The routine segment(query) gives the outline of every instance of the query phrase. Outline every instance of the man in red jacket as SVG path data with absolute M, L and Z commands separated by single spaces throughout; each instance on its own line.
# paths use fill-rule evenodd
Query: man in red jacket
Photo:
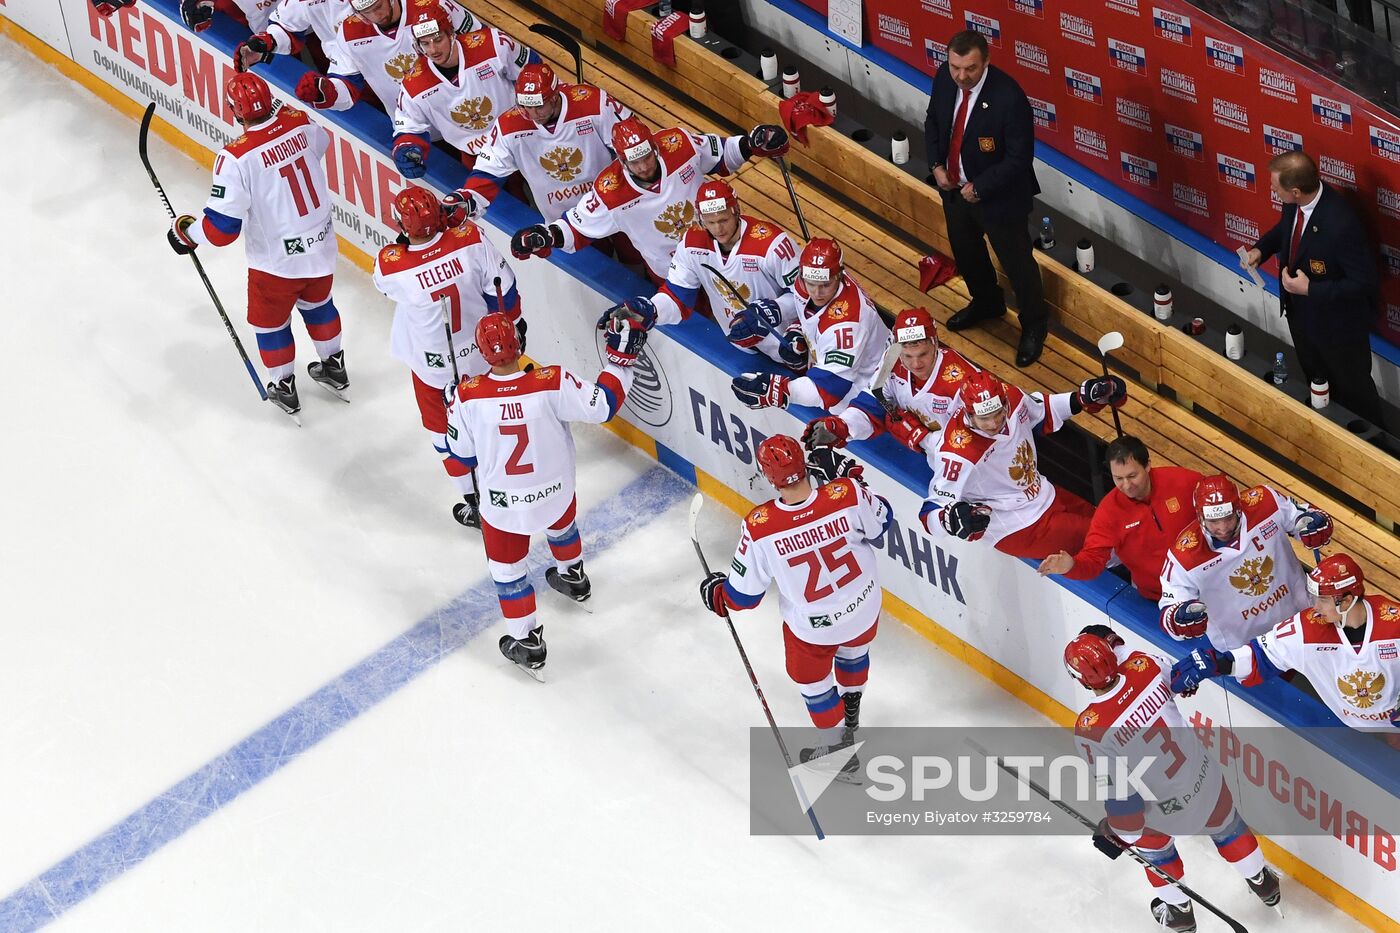
M 1073 556 L 1062 550 L 1044 559 L 1037 570 L 1042 576 L 1077 571 L 1076 578 L 1083 579 L 1101 574 L 1114 552 L 1130 573 L 1134 588 L 1144 597 L 1155 602 L 1161 595 L 1160 573 L 1169 546 L 1186 526 L 1195 520 L 1192 493 L 1202 474 L 1176 466 L 1148 468 L 1148 450 L 1138 438 L 1124 435 L 1108 445 L 1106 458 L 1115 486 L 1098 505 L 1081 549 Z

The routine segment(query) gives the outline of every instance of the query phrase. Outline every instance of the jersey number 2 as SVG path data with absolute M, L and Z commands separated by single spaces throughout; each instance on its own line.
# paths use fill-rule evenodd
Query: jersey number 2
M 311 209 L 318 209 L 320 204 L 304 154 L 293 162 L 282 166 L 279 173 L 287 182 L 299 215 L 305 217 Z M 296 176 L 299 171 L 305 183 L 305 194 L 301 181 Z M 308 209 L 306 198 L 309 194 L 311 202 L 310 209 Z
M 533 463 L 522 462 L 529 443 L 528 426 L 524 424 L 516 425 L 499 425 L 499 431 L 503 436 L 515 438 L 515 446 L 508 458 L 505 467 L 505 474 L 510 475 L 520 475 L 532 473 L 534 469 Z
M 796 567 L 806 564 L 808 575 L 804 596 L 807 603 L 815 602 L 830 596 L 835 590 L 845 586 L 860 576 L 861 570 L 853 555 L 849 552 L 847 542 L 842 539 L 828 543 L 816 551 L 806 551 L 789 558 L 789 566 Z M 834 585 L 820 583 L 823 569 L 834 573 L 839 569 L 845 571 Z

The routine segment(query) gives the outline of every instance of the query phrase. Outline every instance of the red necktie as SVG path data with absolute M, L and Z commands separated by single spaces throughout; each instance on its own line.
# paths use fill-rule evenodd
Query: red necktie
M 955 186 L 961 184 L 960 161 L 960 152 L 969 103 L 971 95 L 969 91 L 961 91 L 962 99 L 957 110 L 951 136 L 949 155 L 947 161 L 948 172 L 950 180 Z
M 1289 266 L 1296 272 L 1299 247 L 1304 225 L 1304 215 L 1301 205 L 1296 207 L 1297 216 L 1290 246 L 1288 261 Z

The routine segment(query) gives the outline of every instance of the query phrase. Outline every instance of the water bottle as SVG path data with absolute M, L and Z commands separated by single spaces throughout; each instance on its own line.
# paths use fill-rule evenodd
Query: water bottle
M 1050 217 L 1046 216 L 1042 218 L 1042 223 L 1040 235 L 1040 245 L 1043 250 L 1051 250 L 1055 245 L 1055 232 Z
M 1288 372 L 1283 352 L 1277 352 L 1274 361 L 1272 369 L 1272 380 L 1275 385 L 1280 387 L 1284 385 L 1288 378 Z
M 660 0 L 658 7 L 657 19 L 664 19 L 672 13 L 672 0 Z

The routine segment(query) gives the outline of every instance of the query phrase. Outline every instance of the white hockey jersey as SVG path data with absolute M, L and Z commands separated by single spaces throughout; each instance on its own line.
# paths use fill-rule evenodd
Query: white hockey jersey
M 739 136 L 725 138 L 711 134 L 692 134 L 675 127 L 653 134 L 661 175 L 656 184 L 642 188 L 616 159 L 597 175 L 592 191 L 553 225 L 563 233 L 564 249 L 571 252 L 580 247 L 580 236 L 592 240 L 623 232 L 644 258 L 651 273 L 659 280 L 667 274 L 675 247 L 687 230 L 698 220 L 693 202 L 706 174 L 728 174 L 744 163 Z
M 882 599 L 876 571 L 877 543 L 893 515 L 887 502 L 850 479 L 839 479 L 819 487 L 800 505 L 788 505 L 778 498 L 752 510 L 746 518 L 724 588 L 724 601 L 731 607 L 743 609 L 758 605 L 772 581 L 777 584 L 784 623 L 800 640 L 817 645 L 843 644 L 866 632 L 879 618 Z
M 456 401 L 449 410 L 447 439 L 450 456 L 474 469 L 484 522 L 499 530 L 528 534 L 545 530 L 562 516 L 575 495 L 575 446 L 567 422 L 603 423 L 613 418 L 632 382 L 632 370 L 609 364 L 595 382 L 582 381 L 558 365 L 503 376 L 487 373 L 461 382 Z
M 936 450 L 928 497 L 920 513 L 925 527 L 931 534 L 946 536 L 937 512 L 958 501 L 986 504 L 991 510 L 990 522 L 982 540 L 992 545 L 1013 533 L 1033 525 L 1051 506 L 1056 492 L 1052 484 L 1040 473 L 1034 435 L 1058 431 L 1072 415 L 1071 400 L 1073 393 L 1025 393 L 1016 386 L 1006 386 L 1008 416 L 1002 431 L 992 438 L 972 429 L 966 419 L 966 410 L 956 413 L 946 426 Z
M 445 297 L 453 328 L 452 348 L 457 352 L 457 370 L 463 378 L 480 374 L 490 369 L 475 346 L 475 325 L 484 315 L 498 310 L 494 279 L 500 277 L 503 310 L 514 318 L 519 316 L 519 306 L 513 273 L 504 258 L 472 222 L 442 232 L 423 245 L 388 245 L 379 252 L 374 269 L 374 284 L 396 304 L 390 339 L 391 356 L 408 364 L 424 383 L 445 389 L 453 378 L 441 302 Z
M 354 12 L 349 0 L 282 0 L 272 13 L 265 31 L 274 38 L 276 54 L 290 54 L 297 38 L 307 33 L 315 34 L 330 65 L 329 72 L 333 74 L 344 73 L 344 55 L 340 48 L 339 23 Z
M 654 297 L 658 324 L 676 324 L 689 314 L 698 290 L 704 289 L 715 320 L 727 337 L 735 319 L 750 302 L 766 299 L 776 300 L 788 293 L 800 270 L 796 245 L 788 234 L 771 222 L 744 216 L 740 218 L 739 240 L 727 255 L 722 255 L 714 238 L 698 223 L 685 232 L 672 258 L 665 285 Z M 789 302 L 780 326 L 754 349 L 778 360 L 778 345 L 781 332 L 798 319 Z M 724 275 L 737 291 L 737 296 L 705 267 L 709 265 Z
M 190 236 L 198 242 L 226 245 L 242 234 L 249 267 L 285 278 L 321 277 L 335 272 L 337 245 L 331 210 L 331 195 L 322 161 L 331 137 L 302 111 L 285 105 L 270 120 L 246 130 L 243 135 L 224 146 L 215 157 L 211 191 L 201 223 L 190 227 Z
M 279 6 L 279 2 L 285 2 L 285 0 L 232 0 L 233 5 L 242 13 L 250 30 L 255 33 L 267 31 L 268 24 Z
M 350 15 L 339 23 L 338 36 L 341 58 L 338 63 L 343 70 L 332 70 L 331 75 L 361 75 L 380 102 L 392 114 L 402 81 L 412 72 L 419 56 L 415 49 L 411 28 L 403 25 L 410 11 L 410 4 L 403 1 L 399 24 L 386 33 L 358 13 Z M 440 0 L 443 9 L 448 13 L 455 31 L 459 34 L 476 28 L 474 17 L 453 0 Z M 346 95 L 340 95 L 331 109 L 348 109 L 355 103 Z
M 962 410 L 959 389 L 965 377 L 977 369 L 953 349 L 940 345 L 928 378 L 921 382 L 915 378 L 902 361 L 896 363 L 884 388 L 886 397 L 898 410 L 912 412 L 931 433 L 921 445 L 932 466 L 945 427 L 953 416 Z M 884 421 L 877 422 L 861 407 L 849 407 L 839 415 L 847 425 L 852 440 L 865 440 L 884 430 Z
M 810 365 L 806 375 L 791 380 L 788 389 L 790 403 L 825 409 L 840 414 L 856 395 L 870 386 L 892 337 L 874 304 L 853 277 L 843 271 L 839 290 L 826 305 L 819 307 L 809 299 L 805 283 L 799 276 L 793 284 L 788 302 L 795 300 L 802 329 L 809 345 Z
M 1207 636 L 1217 650 L 1229 650 L 1240 647 L 1280 622 L 1310 606 L 1303 567 L 1292 550 L 1290 538 L 1304 509 L 1292 500 L 1263 485 L 1241 491 L 1243 514 L 1235 545 L 1216 549 L 1200 524 L 1189 525 L 1169 548 L 1162 572 L 1162 595 L 1158 604 L 1163 610 L 1176 603 L 1198 600 L 1205 604 L 1208 613 Z
M 614 158 L 608 146 L 614 124 L 632 115 L 630 110 L 600 89 L 588 84 L 560 85 L 561 110 L 551 130 L 536 124 L 516 106 L 502 113 L 478 150 L 474 171 L 464 187 L 476 201 L 478 212 L 483 214 L 500 189 L 499 183 L 517 171 L 522 174 L 546 223 L 557 220 L 592 190 L 595 178 Z
M 1105 780 L 1107 800 L 1130 802 L 1138 792 L 1130 783 L 1112 780 L 1132 773 L 1154 800 L 1142 798 L 1143 810 L 1134 814 L 1114 813 L 1123 809 L 1109 806 L 1109 821 L 1116 833 L 1129 842 L 1136 842 L 1145 827 L 1173 836 L 1195 835 L 1205 829 L 1220 797 L 1223 779 L 1215 756 L 1209 755 L 1178 709 L 1170 687 L 1171 664 L 1163 659 L 1119 646 L 1115 651 L 1119 661 L 1117 683 L 1087 707 L 1075 721 L 1076 750 Z M 1150 762 L 1144 770 L 1136 770 L 1145 762 Z
M 532 51 L 493 27 L 479 29 L 457 37 L 459 62 L 455 75 L 449 78 L 425 56 L 418 56 L 413 68 L 402 80 L 392 121 L 395 135 L 409 134 L 428 139 L 433 132 L 464 155 L 474 155 L 485 141 L 497 117 L 515 105 L 515 80 L 530 57 Z
M 1246 686 L 1253 686 L 1265 679 L 1267 666 L 1281 672 L 1294 669 L 1304 675 L 1322 700 L 1343 723 L 1358 730 L 1394 733 L 1396 728 L 1389 719 L 1400 703 L 1400 605 L 1378 594 L 1363 597 L 1367 620 L 1362 644 L 1354 647 L 1338 625 L 1322 619 L 1310 608 L 1290 618 L 1255 639 L 1251 644 L 1235 649 L 1233 675 Z

